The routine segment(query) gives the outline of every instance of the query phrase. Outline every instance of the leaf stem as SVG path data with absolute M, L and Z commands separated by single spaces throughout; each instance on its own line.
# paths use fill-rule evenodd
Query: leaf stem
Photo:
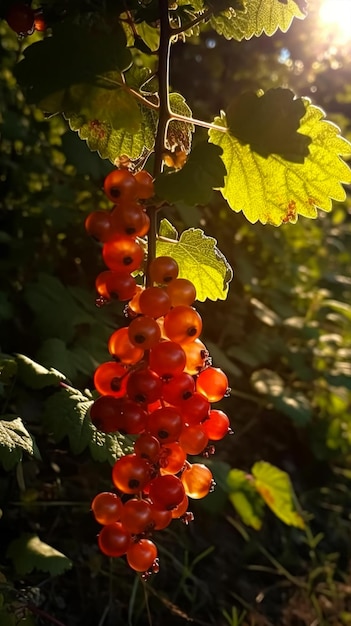
M 213 11 L 210 8 L 199 16 L 193 20 L 189 21 L 188 23 L 177 28 L 172 28 L 171 31 L 171 35 L 172 39 L 174 37 L 182 34 L 188 30 L 191 29 L 203 21 L 206 21 L 212 17 Z

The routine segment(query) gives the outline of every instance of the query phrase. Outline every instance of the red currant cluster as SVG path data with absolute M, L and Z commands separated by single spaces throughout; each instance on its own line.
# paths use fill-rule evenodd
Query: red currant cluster
M 34 30 L 43 31 L 46 29 L 46 24 L 43 18 L 43 14 L 41 9 L 33 9 L 30 5 L 30 3 L 24 2 L 16 2 L 10 6 L 6 14 L 6 20 L 11 29 L 18 34 L 23 36 L 32 34 Z
M 147 574 L 158 570 L 156 545 L 150 538 L 152 532 L 167 527 L 173 518 L 180 518 L 187 523 L 194 517 L 188 511 L 188 497 L 198 499 L 207 495 L 214 485 L 212 473 L 204 464 L 188 462 L 187 455 L 210 455 L 214 450 L 213 442 L 221 439 L 229 432 L 229 419 L 224 412 L 211 408 L 211 403 L 221 400 L 228 391 L 228 380 L 224 372 L 211 366 L 208 351 L 199 337 L 202 329 L 202 319 L 192 305 L 196 297 L 195 287 L 189 280 L 177 277 L 179 269 L 175 260 L 167 256 L 157 257 L 148 265 L 148 287 L 138 286 L 130 273 L 140 268 L 144 256 L 143 249 L 136 239 L 148 232 L 148 218 L 140 201 L 153 196 L 152 178 L 144 171 L 134 175 L 126 170 L 119 170 L 107 175 L 104 185 L 105 192 L 115 205 L 111 212 L 95 211 L 86 220 L 86 230 L 103 243 L 102 255 L 109 270 L 99 275 L 96 282 L 97 291 L 104 301 L 116 297 L 120 300 L 129 300 L 126 311 L 130 325 L 117 329 L 109 338 L 108 349 L 113 359 L 100 365 L 95 372 L 94 385 L 100 395 L 91 406 L 90 417 L 95 427 L 106 433 L 116 432 L 136 436 L 133 453 L 121 457 L 112 468 L 112 480 L 118 493 L 102 492 L 93 499 L 92 508 L 95 518 L 103 527 L 98 538 L 99 547 L 104 554 L 114 557 L 125 555 L 130 568 Z

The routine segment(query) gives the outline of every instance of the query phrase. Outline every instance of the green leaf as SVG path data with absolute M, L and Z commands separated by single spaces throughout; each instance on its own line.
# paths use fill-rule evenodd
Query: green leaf
M 113 129 L 111 125 L 97 120 L 86 121 L 84 117 L 76 115 L 70 116 L 68 121 L 71 129 L 78 132 L 79 137 L 87 142 L 88 147 L 92 151 L 97 151 L 101 158 L 108 159 L 113 163 L 117 163 L 119 158 L 123 155 L 127 156 L 131 159 L 137 159 L 145 152 L 151 151 L 154 146 L 157 123 L 157 116 L 154 111 L 143 106 L 138 105 L 140 111 L 141 119 L 140 129 L 134 133 L 128 132 L 123 129 L 117 130 Z
M 88 448 L 94 460 L 102 462 L 108 461 L 111 465 L 119 458 L 132 450 L 132 443 L 123 436 L 118 434 L 105 434 L 98 431 L 92 423 L 89 416 L 89 409 L 92 403 L 91 398 L 75 389 L 67 387 L 49 397 L 45 404 L 43 419 L 45 428 L 52 433 L 55 441 L 59 442 L 67 436 L 73 454 L 79 454 Z
M 179 266 L 179 277 L 186 278 L 192 281 L 195 286 L 197 295 L 197 300 L 202 301 L 208 299 L 212 300 L 225 299 L 228 291 L 228 284 L 232 278 L 232 271 L 226 259 L 216 246 L 217 242 L 214 238 L 206 236 L 201 229 L 192 228 L 183 232 L 178 240 L 172 242 L 157 240 L 157 256 L 172 256 L 177 262 Z M 163 235 L 163 219 L 160 229 L 160 235 Z M 166 223 L 165 227 L 168 228 Z
M 137 126 L 131 127 L 129 120 L 124 128 L 114 128 L 113 124 L 95 116 L 88 119 L 83 115 L 72 114 L 67 116 L 71 130 L 77 131 L 79 137 L 86 141 L 90 150 L 98 152 L 101 158 L 108 158 L 113 164 L 118 163 L 119 158 L 124 154 L 131 159 L 137 159 L 143 154 L 152 150 L 154 146 L 158 117 L 158 111 L 137 102 L 135 98 L 129 93 L 125 92 L 129 98 L 124 100 L 123 114 L 128 117 L 128 99 L 133 113 L 134 122 L 138 122 Z M 154 92 L 151 88 L 149 80 L 152 72 L 146 68 L 141 68 L 133 65 L 123 74 L 127 86 L 146 97 L 154 96 Z M 119 115 L 118 108 L 115 115 Z
M 132 59 L 131 52 L 126 46 L 126 38 L 123 28 L 117 24 L 110 28 L 94 25 L 94 29 L 83 25 L 78 28 L 74 23 L 65 22 L 55 26 L 52 37 L 47 37 L 27 47 L 24 52 L 24 58 L 17 66 L 15 70 L 16 77 L 22 88 L 26 90 L 28 101 L 36 104 L 50 113 L 65 112 L 80 112 L 85 107 L 86 91 L 89 85 L 96 85 L 97 78 L 101 80 L 105 74 L 107 79 L 110 72 L 122 72 L 130 66 Z M 98 117 L 99 104 L 96 108 L 90 103 L 96 113 L 93 118 Z
M 75 113 L 85 118 L 86 121 L 91 120 L 98 120 L 102 123 L 109 124 L 114 130 L 122 129 L 126 132 L 135 133 L 140 130 L 141 118 L 140 108 L 137 103 L 134 96 L 123 88 L 119 74 L 112 72 L 100 79 L 98 84 L 82 84 L 76 85 L 69 90 L 69 109 L 65 108 L 65 114 L 69 116 Z
M 220 187 L 224 184 L 224 178 L 226 171 L 221 156 L 222 152 L 220 148 L 204 141 L 197 144 L 193 149 L 187 161 L 182 169 L 176 172 L 169 173 L 165 172 L 159 175 L 155 181 L 155 189 L 156 193 L 159 197 L 172 203 L 179 201 L 183 201 L 187 204 L 191 205 L 196 204 L 205 204 L 210 201 L 213 192 L 213 188 Z
M 276 516 L 287 525 L 296 527 L 302 529 L 306 527 L 303 519 L 296 509 L 294 502 L 294 494 L 290 479 L 287 473 L 274 466 L 269 463 L 262 461 L 258 461 L 252 468 L 252 474 L 255 480 L 254 485 L 256 489 L 266 503 Z
M 24 384 L 32 389 L 42 389 L 51 386 L 58 386 L 60 382 L 65 379 L 65 376 L 60 372 L 52 368 L 48 369 L 26 356 L 21 354 L 17 354 L 16 357 L 18 368 L 18 375 L 20 379 Z
M 229 499 L 244 523 L 256 530 L 260 529 L 262 525 L 264 505 L 261 498 L 255 488 L 251 477 L 241 470 L 237 469 L 233 469 L 228 473 L 227 482 L 229 490 Z
M 263 96 L 252 92 L 247 92 L 236 98 L 227 110 L 227 118 L 230 134 L 236 137 L 243 144 L 249 144 L 252 151 L 257 153 L 266 158 L 271 154 L 277 154 L 287 160 L 302 164 L 309 153 L 308 147 L 311 142 L 310 138 L 298 132 L 301 119 L 305 114 L 305 108 L 303 100 L 295 97 L 291 90 L 282 88 L 269 89 Z
M 305 114 L 301 121 L 299 133 L 310 137 L 309 154 L 302 163 L 288 161 L 278 154 L 270 154 L 266 158 L 252 150 L 249 144 L 244 144 L 230 132 L 225 114 L 215 120 L 216 124 L 228 129 L 226 133 L 215 130 L 209 132 L 211 141 L 223 149 L 222 157 L 227 169 L 225 184 L 221 191 L 231 208 L 238 212 L 242 210 L 247 219 L 252 223 L 259 221 L 264 224 L 269 223 L 277 226 L 284 222 L 296 222 L 299 215 L 311 218 L 317 217 L 317 208 L 330 212 L 332 205 L 331 199 L 343 201 L 346 195 L 341 183 L 351 183 L 351 170 L 339 155 L 351 156 L 351 144 L 339 135 L 339 129 L 333 124 L 325 120 L 323 112 L 304 99 Z M 276 97 L 281 98 L 279 89 Z M 285 153 L 290 153 L 287 145 Z
M 30 573 L 35 569 L 43 572 L 47 572 L 53 576 L 57 576 L 72 568 L 72 563 L 65 555 L 46 543 L 40 540 L 36 534 L 24 533 L 20 537 L 9 544 L 7 551 L 6 556 L 11 559 L 18 574 L 23 575 Z
M 283 2 L 280 0 L 249 0 L 245 5 L 246 11 L 237 11 L 229 8 L 218 15 L 213 16 L 210 21 L 210 24 L 216 31 L 227 39 L 235 39 L 239 41 L 243 39 L 249 39 L 255 36 L 259 36 L 263 33 L 268 35 L 272 35 L 279 29 L 284 32 L 288 31 L 293 18 L 303 19 L 305 16 L 304 4 L 300 7 L 296 1 L 292 0 L 287 0 Z
M 26 452 L 30 455 L 40 459 L 40 454 L 34 439 L 25 427 L 20 417 L 8 416 L 5 415 L 0 418 L 0 460 L 5 470 L 9 470 L 22 460 L 23 452 Z

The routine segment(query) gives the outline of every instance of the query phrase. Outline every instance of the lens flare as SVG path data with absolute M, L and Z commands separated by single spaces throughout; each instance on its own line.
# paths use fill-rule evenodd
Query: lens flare
M 322 25 L 329 30 L 331 35 L 340 43 L 345 42 L 351 39 L 351 0 L 324 0 L 321 4 L 319 12 L 319 18 Z

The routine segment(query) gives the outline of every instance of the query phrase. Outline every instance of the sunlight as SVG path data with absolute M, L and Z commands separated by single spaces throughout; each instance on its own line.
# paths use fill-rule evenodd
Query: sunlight
M 329 27 L 330 31 L 333 31 L 333 36 L 341 43 L 351 39 L 351 0 L 324 0 L 322 1 L 319 13 L 320 20 L 325 27 Z

